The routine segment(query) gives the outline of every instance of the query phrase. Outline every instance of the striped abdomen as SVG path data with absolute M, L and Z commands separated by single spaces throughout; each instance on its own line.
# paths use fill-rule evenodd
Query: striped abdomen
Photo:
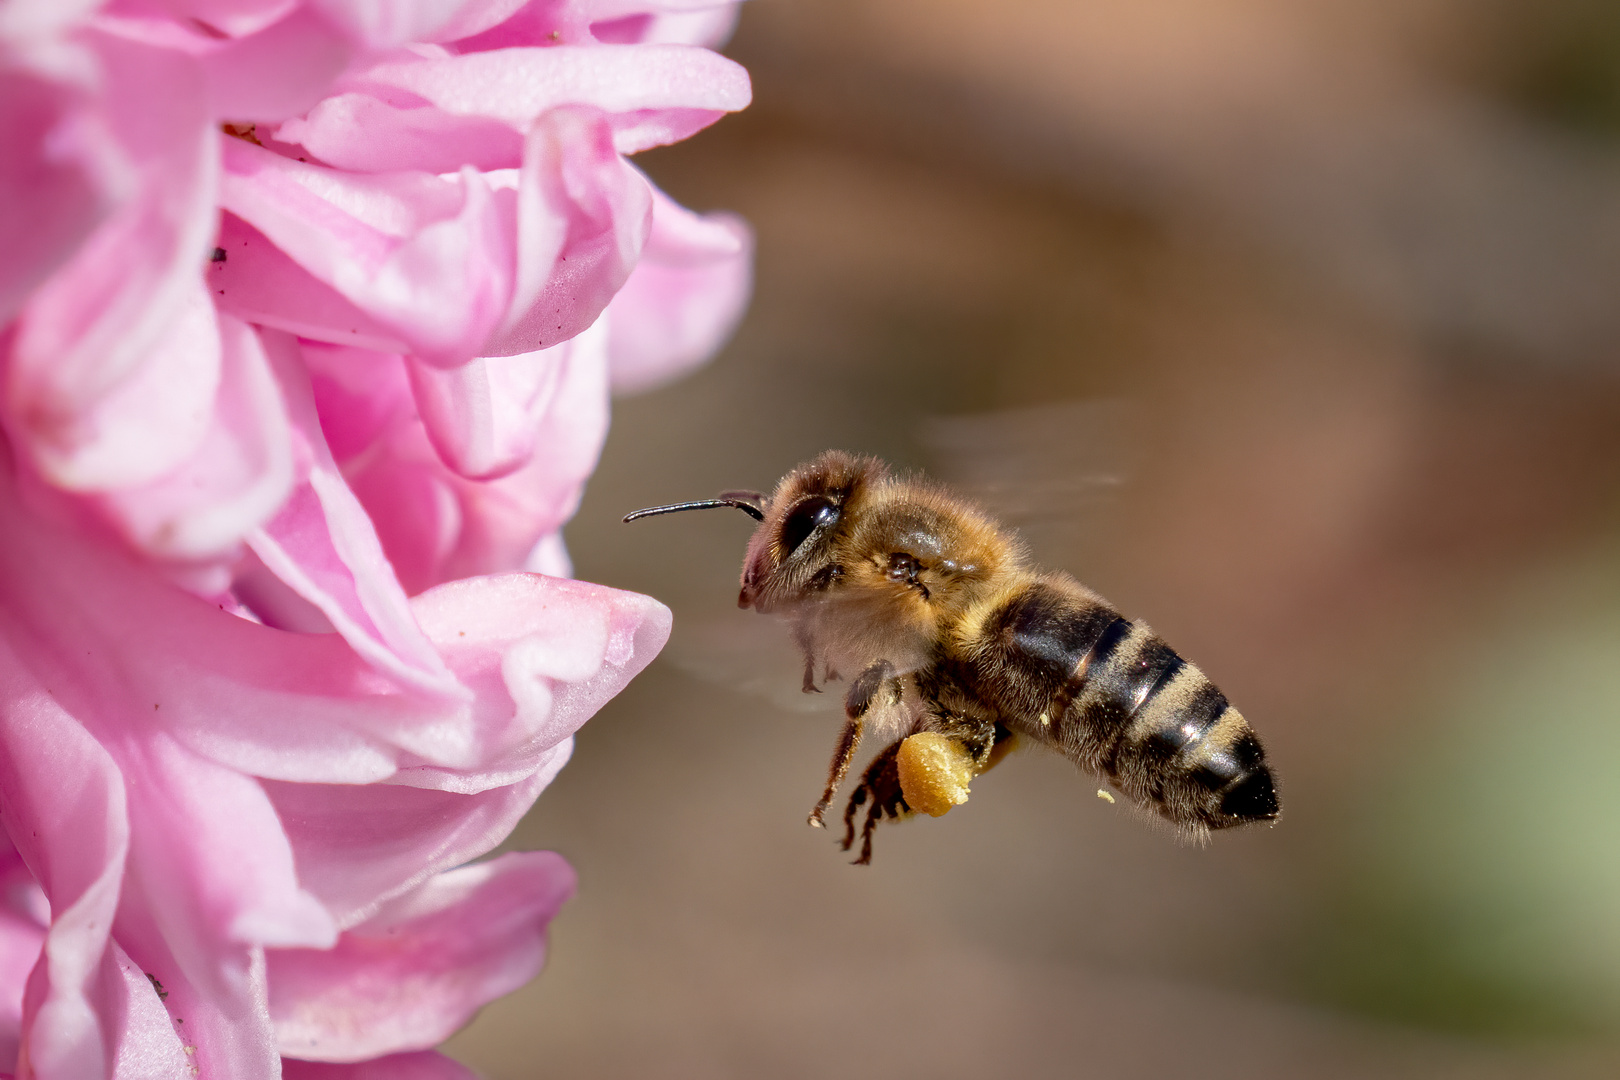
M 1143 624 L 1129 622 L 1105 602 L 1071 580 L 1054 576 L 1036 581 L 1003 600 L 985 619 L 969 660 L 979 695 L 989 700 L 1012 729 L 1059 750 L 1079 764 L 1108 776 L 1125 794 L 1156 809 L 1171 821 L 1189 828 L 1220 828 L 1277 817 L 1279 803 L 1260 743 L 1243 718 L 1208 679 Z

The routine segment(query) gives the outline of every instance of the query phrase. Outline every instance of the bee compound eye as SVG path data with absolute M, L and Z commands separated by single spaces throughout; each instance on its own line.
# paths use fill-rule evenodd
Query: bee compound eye
M 813 496 L 803 500 L 793 507 L 784 520 L 781 531 L 781 544 L 790 553 L 796 551 L 817 529 L 836 520 L 838 516 L 838 510 L 831 500 L 821 496 Z

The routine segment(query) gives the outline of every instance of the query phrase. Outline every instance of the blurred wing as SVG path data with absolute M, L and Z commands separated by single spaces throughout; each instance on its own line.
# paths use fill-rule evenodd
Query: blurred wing
M 1026 537 L 1043 563 L 1084 547 L 1115 498 L 1128 471 L 1132 409 L 1119 400 L 1082 400 L 964 415 L 931 418 L 923 422 L 916 435 L 926 453 L 932 474 Z

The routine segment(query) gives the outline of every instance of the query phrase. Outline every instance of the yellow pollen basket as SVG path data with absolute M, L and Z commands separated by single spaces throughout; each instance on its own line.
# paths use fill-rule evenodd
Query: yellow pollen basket
M 896 760 L 899 781 L 906 803 L 914 810 L 938 818 L 955 806 L 966 802 L 969 794 L 969 783 L 975 774 L 973 756 L 959 743 L 942 734 L 924 731 L 906 738 L 898 750 Z

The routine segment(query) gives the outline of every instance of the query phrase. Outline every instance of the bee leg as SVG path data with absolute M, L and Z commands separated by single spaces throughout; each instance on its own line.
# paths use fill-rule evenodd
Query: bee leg
M 854 819 L 859 807 L 867 801 L 870 791 L 869 786 L 864 780 L 852 794 L 846 806 L 844 814 L 845 834 L 841 845 L 843 850 L 847 852 L 853 844 L 855 832 L 855 826 Z
M 872 835 L 877 824 L 886 817 L 898 820 L 910 815 L 912 811 L 905 799 L 900 785 L 897 758 L 903 740 L 891 744 L 873 760 L 864 773 L 861 783 L 852 794 L 844 814 L 846 831 L 842 846 L 847 852 L 854 843 L 854 818 L 860 807 L 870 801 L 861 831 L 861 852 L 854 865 L 870 865 L 872 849 Z
M 872 835 L 876 824 L 879 819 L 878 807 L 875 803 L 869 811 L 862 828 L 862 848 L 860 856 L 851 865 L 870 865 L 872 852 Z
M 800 649 L 804 658 L 804 667 L 802 687 L 802 692 L 807 694 L 821 692 L 815 681 L 815 657 L 811 640 L 807 631 L 801 626 L 796 625 L 793 630 L 793 638 L 795 643 Z
M 837 789 L 845 777 L 859 744 L 863 728 L 862 718 L 854 716 L 847 718 L 830 764 L 828 781 L 824 791 L 808 818 L 808 825 L 819 828 L 824 827 L 823 815 L 832 802 Z
M 821 797 L 809 816 L 808 823 L 815 827 L 824 827 L 823 817 L 847 773 L 860 741 L 864 725 L 864 718 L 881 688 L 893 680 L 893 665 L 885 659 L 873 663 L 852 682 L 845 700 L 846 722 L 830 764 L 828 782 Z
M 1001 762 L 1019 743 L 1019 736 L 998 723 L 994 730 L 994 742 L 980 755 L 976 767 L 977 774 L 982 775 Z

